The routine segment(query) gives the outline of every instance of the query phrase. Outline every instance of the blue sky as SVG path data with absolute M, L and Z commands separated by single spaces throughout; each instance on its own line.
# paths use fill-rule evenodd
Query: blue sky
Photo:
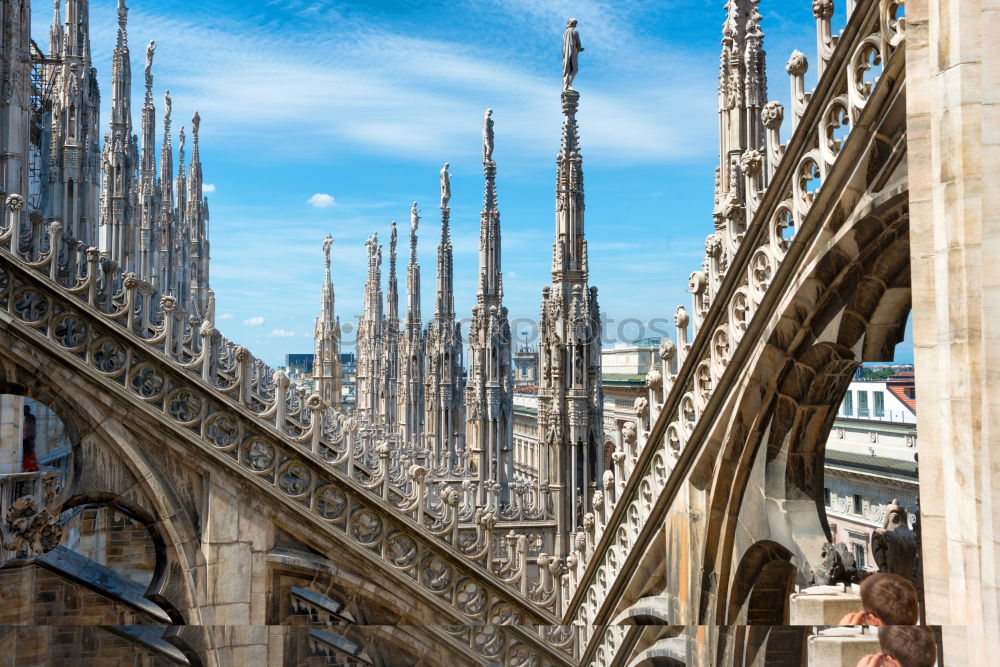
M 220 329 L 270 363 L 280 365 L 286 352 L 310 352 L 323 272 L 321 243 L 327 232 L 334 235 L 333 270 L 338 313 L 344 323 L 360 314 L 365 270 L 364 239 L 375 230 L 387 244 L 390 221 L 398 220 L 404 238 L 411 200 L 424 211 L 420 232 L 424 318 L 432 316 L 436 243 L 439 236 L 438 173 L 444 161 L 452 163 L 452 215 L 457 310 L 463 318 L 471 315 L 477 274 L 479 213 L 482 204 L 481 117 L 486 106 L 494 108 L 498 194 L 502 220 L 505 299 L 512 319 L 536 319 L 542 286 L 549 282 L 554 215 L 554 161 L 560 138 L 561 35 L 567 17 L 576 16 L 584 50 L 574 87 L 581 92 L 579 120 L 584 161 L 591 282 L 599 287 L 600 306 L 613 321 L 671 319 L 677 304 L 691 304 L 685 291 L 688 274 L 700 265 L 704 239 L 711 230 L 712 183 L 718 150 L 716 100 L 719 44 L 724 2 L 682 0 L 668 2 L 525 0 L 379 3 L 316 0 L 224 1 L 131 0 L 128 33 L 133 62 L 133 122 L 138 125 L 143 92 L 142 69 L 145 43 L 155 38 L 154 90 L 159 116 L 164 89 L 172 91 L 174 132 L 199 110 L 205 183 L 210 184 L 212 271 Z M 783 64 L 794 47 L 814 58 L 815 31 L 810 2 L 803 0 L 762 1 L 771 98 L 787 103 L 789 87 Z M 91 0 L 92 49 L 103 92 L 102 126 L 106 126 L 110 99 L 110 64 L 116 26 L 115 0 Z M 47 48 L 50 5 L 35 3 L 32 29 L 40 46 Z M 401 316 L 405 311 L 405 247 L 400 247 Z M 639 328 L 630 323 L 620 333 L 633 337 Z M 913 352 L 901 349 L 898 358 L 909 361 Z

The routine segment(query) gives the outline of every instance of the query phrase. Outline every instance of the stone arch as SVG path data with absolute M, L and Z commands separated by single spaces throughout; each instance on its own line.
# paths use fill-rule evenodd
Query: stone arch
M 813 258 L 800 264 L 764 330 L 767 334 L 729 400 L 736 408 L 729 420 L 715 427 L 720 445 L 703 455 L 696 472 L 703 475 L 712 466 L 711 476 L 706 476 L 709 519 L 703 543 L 704 566 L 698 611 L 702 622 L 725 623 L 748 594 L 741 580 L 741 567 L 758 557 L 750 540 L 775 542 L 790 552 L 776 572 L 806 584 L 829 536 L 822 495 L 825 442 L 854 369 L 862 362 L 891 359 L 894 347 L 902 338 L 910 304 L 908 214 L 905 193 L 870 201 L 866 209 L 851 216 L 852 220 L 825 232 L 827 238 L 813 247 Z
M 795 566 L 792 562 L 793 553 L 779 543 L 767 539 L 754 544 L 744 555 L 737 568 L 729 598 L 729 608 L 726 621 L 728 625 L 779 625 L 787 623 L 787 594 L 791 592 L 794 581 Z
M 107 507 L 122 513 L 145 528 L 153 544 L 155 552 L 155 561 L 151 579 L 146 588 L 145 596 L 164 609 L 174 625 L 186 625 L 184 616 L 171 601 L 162 594 L 164 581 L 168 573 L 167 541 L 162 536 L 158 520 L 142 507 L 116 494 L 105 492 L 89 492 L 75 495 L 65 500 L 55 511 L 61 515 L 79 506 L 92 506 Z
M 72 475 L 67 489 L 53 500 L 53 514 L 59 514 L 69 499 L 79 495 L 85 503 L 87 498 L 113 499 L 116 506 L 126 508 L 146 526 L 151 526 L 166 559 L 145 595 L 169 612 L 173 623 L 198 625 L 201 621 L 196 585 L 190 573 L 194 571 L 200 556 L 195 546 L 198 525 L 185 512 L 179 512 L 175 492 L 149 461 L 135 435 L 125 427 L 127 409 L 116 404 L 112 396 L 73 373 L 72 367 L 47 357 L 39 349 L 20 340 L 12 330 L 0 331 L 0 389 L 30 397 L 49 406 L 72 433 L 73 454 Z M 118 487 L 95 483 L 95 477 L 103 473 L 100 465 L 80 465 L 77 458 L 88 452 L 102 452 L 100 462 L 114 464 L 127 473 L 127 483 Z M 76 493 L 82 482 L 86 482 L 91 486 Z

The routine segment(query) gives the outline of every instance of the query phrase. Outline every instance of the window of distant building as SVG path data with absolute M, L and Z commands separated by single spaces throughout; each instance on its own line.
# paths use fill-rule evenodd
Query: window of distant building
M 844 416 L 853 416 L 853 403 L 852 398 L 853 392 L 850 390 L 848 390 L 845 395 L 843 405 L 843 412 Z
M 869 416 L 868 402 L 868 392 L 864 391 L 858 391 L 858 416 L 863 418 Z
M 824 505 L 829 507 L 831 503 L 831 493 L 829 488 L 824 488 Z
M 853 499 L 853 510 L 855 514 L 862 514 L 863 505 L 861 496 L 857 494 L 854 494 Z
M 857 568 L 861 569 L 866 567 L 866 548 L 864 544 L 855 542 L 852 545 Z
M 884 403 L 884 392 L 880 391 L 873 392 L 873 409 L 875 417 L 884 417 L 885 410 Z

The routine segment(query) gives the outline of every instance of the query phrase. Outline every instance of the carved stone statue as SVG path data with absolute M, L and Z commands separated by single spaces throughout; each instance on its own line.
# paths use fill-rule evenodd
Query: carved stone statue
M 563 48 L 563 66 L 564 90 L 571 90 L 573 81 L 579 70 L 578 59 L 578 54 L 584 50 L 581 44 L 580 38 L 575 28 L 577 24 L 577 20 L 572 18 L 567 21 L 567 26 L 564 33 Z
M 172 112 L 172 100 L 169 89 L 164 93 L 164 118 L 166 123 L 169 120 Z
M 491 117 L 493 109 L 489 108 L 485 112 L 483 118 L 483 158 L 484 162 L 488 162 L 492 161 L 492 157 L 494 145 L 494 122 Z
M 330 255 L 333 242 L 333 238 L 332 235 L 328 234 L 325 239 L 323 245 L 323 249 L 327 270 L 330 266 Z
M 147 81 L 151 81 L 151 72 L 154 53 L 155 53 L 156 45 L 155 41 L 151 40 L 146 47 L 145 64 L 144 72 Z
M 449 163 L 445 162 L 440 174 L 441 200 L 441 209 L 447 208 L 449 203 L 451 194 L 450 183 L 450 175 L 448 171 Z
M 417 208 L 417 202 L 413 201 L 411 206 L 410 217 L 410 223 L 411 231 L 415 233 L 418 230 L 420 217 L 420 212 Z
M 181 126 L 179 134 L 179 151 L 182 155 L 184 153 L 186 140 L 185 130 L 184 126 Z
M 883 527 L 875 530 L 871 536 L 871 544 L 874 558 L 880 572 L 896 574 L 912 581 L 914 577 L 918 555 L 918 542 L 916 533 L 908 527 L 907 512 L 895 499 L 886 507 Z
M 848 550 L 845 544 L 824 543 L 822 550 L 821 562 L 813 572 L 812 585 L 827 585 L 859 583 L 863 577 L 863 573 L 857 569 L 855 558 Z

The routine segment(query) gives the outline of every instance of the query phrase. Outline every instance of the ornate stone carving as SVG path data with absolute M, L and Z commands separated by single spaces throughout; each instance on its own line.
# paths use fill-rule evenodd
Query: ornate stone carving
M 55 523 L 53 518 L 47 509 L 40 508 L 37 501 L 28 495 L 14 501 L 5 514 L 5 534 L 4 547 L 22 557 L 40 554 L 54 549 L 59 543 L 62 537 L 62 527 Z
M 767 129 L 772 130 L 778 129 L 783 121 L 784 117 L 784 107 L 779 101 L 770 101 L 764 107 L 761 113 L 762 122 Z
M 871 545 L 874 558 L 880 572 L 886 572 L 899 575 L 914 581 L 917 568 L 917 560 L 919 556 L 919 545 L 916 533 L 908 527 L 907 510 L 894 499 L 885 509 L 884 527 L 874 530 L 871 536 Z
M 812 584 L 817 585 L 826 585 L 859 583 L 863 575 L 863 571 L 858 570 L 854 557 L 844 544 L 825 543 L 820 556 L 821 560 L 818 566 L 812 571 Z
M 808 62 L 805 54 L 795 49 L 792 53 L 786 65 L 786 69 L 789 74 L 793 76 L 802 76 L 808 71 Z

